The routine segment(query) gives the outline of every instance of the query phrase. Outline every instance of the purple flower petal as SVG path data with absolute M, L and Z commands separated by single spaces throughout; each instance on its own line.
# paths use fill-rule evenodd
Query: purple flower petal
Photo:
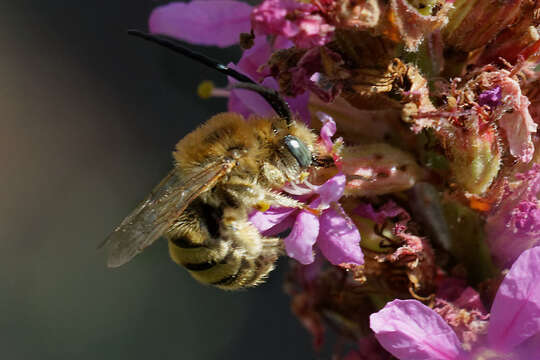
M 386 305 L 382 310 L 370 316 L 370 327 L 375 333 L 377 339 L 384 348 L 400 360 L 430 360 L 434 359 L 447 360 L 459 359 L 462 355 L 461 345 L 457 336 L 447 323 L 433 310 L 416 300 L 394 300 Z
M 327 23 L 325 18 L 318 12 L 318 8 L 314 5 L 297 1 L 285 0 L 265 0 L 253 10 L 252 19 L 253 28 L 256 34 L 274 35 L 287 37 L 294 41 L 297 47 L 307 48 L 319 45 L 323 45 L 330 41 L 335 27 Z
M 272 50 L 268 42 L 265 37 L 256 37 L 253 46 L 249 49 L 243 52 L 242 56 L 237 65 L 236 69 L 241 71 L 241 72 L 258 81 L 269 75 L 269 69 L 260 69 L 262 65 L 267 63 L 272 53 Z
M 328 115 L 322 112 L 317 112 L 316 114 L 318 118 L 319 118 L 323 125 L 321 128 L 320 135 L 322 139 L 324 145 L 327 151 L 330 152 L 332 151 L 333 145 L 331 138 L 336 132 L 336 125 L 333 119 Z
M 485 226 L 488 244 L 494 257 L 501 266 L 506 267 L 510 266 L 524 250 L 534 247 L 540 243 L 540 208 L 537 196 L 540 190 L 540 165 L 535 163 L 527 173 L 516 174 L 516 179 L 520 181 L 520 184 L 512 188 L 504 197 L 499 207 L 487 217 Z
M 502 96 L 501 92 L 501 88 L 500 86 L 496 86 L 495 88 L 488 90 L 485 91 L 480 94 L 478 98 L 478 104 L 482 106 L 485 105 L 489 106 L 490 108 L 494 108 L 498 106 L 500 102 Z
M 291 97 L 286 97 L 285 100 L 289 105 L 292 111 L 304 124 L 309 125 L 311 124 L 311 115 L 308 108 L 309 98 L 310 95 L 308 91 L 293 98 Z
M 242 114 L 246 118 L 253 114 L 267 117 L 275 114 L 272 108 L 262 96 L 250 90 L 239 89 L 235 89 L 230 92 L 228 103 L 228 111 Z
M 250 19 L 252 7 L 244 2 L 229 0 L 208 0 L 206 1 L 194 1 L 189 3 L 175 2 L 157 7 L 151 14 L 149 20 L 149 28 L 151 33 L 163 34 L 195 44 L 206 45 L 213 45 L 223 47 L 230 46 L 238 42 L 240 33 L 250 31 L 251 27 Z
M 359 265 L 363 264 L 364 260 L 363 254 L 359 244 L 361 239 L 359 231 L 353 223 L 351 219 L 347 217 L 342 210 L 340 214 L 334 208 L 329 208 L 323 212 L 319 219 L 320 223 L 320 228 L 319 232 L 318 245 L 324 256 L 334 265 L 347 264 L 354 264 Z
M 491 318 L 488 333 L 488 339 L 492 347 L 499 350 L 507 351 L 512 349 L 533 335 L 540 333 L 540 283 L 537 278 L 540 271 L 540 247 L 536 247 L 523 252 L 513 265 L 500 286 L 495 298 L 491 311 Z
M 540 333 L 530 338 L 525 341 L 516 348 L 514 352 L 517 356 L 516 359 L 535 359 L 539 357 L 540 351 Z
M 316 192 L 320 195 L 321 203 L 324 207 L 328 207 L 330 203 L 338 201 L 342 196 L 345 188 L 346 182 L 346 178 L 343 173 L 339 173 L 333 177 L 317 188 Z
M 312 263 L 314 261 L 313 246 L 316 242 L 319 231 L 319 221 L 315 215 L 306 211 L 301 211 L 298 215 L 290 234 L 284 240 L 286 251 L 289 256 L 295 259 L 304 265 Z
M 271 106 L 262 96 L 255 92 L 249 90 L 239 89 L 233 89 L 229 95 L 228 108 L 229 111 L 239 113 L 248 118 L 252 113 L 260 116 L 273 116 L 275 113 Z M 274 84 L 272 81 L 274 79 L 267 78 L 261 84 L 267 87 L 273 88 Z M 228 66 L 233 69 L 237 70 L 242 73 L 244 72 L 237 66 L 229 62 Z M 229 77 L 229 82 L 232 84 L 239 82 L 236 80 Z
M 260 95 L 252 91 L 240 89 L 235 89 L 231 91 L 228 102 L 228 110 L 232 112 L 237 112 L 248 118 L 252 113 L 260 116 L 272 116 L 276 114 L 270 104 Z M 304 123 L 310 123 L 310 114 L 308 108 L 308 104 L 309 94 L 304 95 L 300 95 L 295 98 L 285 98 L 293 113 L 296 113 Z M 278 86 L 277 81 L 273 78 L 267 76 L 262 83 L 263 86 L 277 90 Z M 230 67 L 244 73 L 239 67 L 229 63 L 229 67 Z M 236 80 L 229 78 L 229 81 L 233 84 Z
M 276 225 L 282 222 L 293 213 L 297 209 L 291 208 L 286 208 L 282 207 L 276 208 L 272 207 L 265 212 L 254 211 L 249 215 L 248 219 L 261 233 L 266 231 L 272 228 Z

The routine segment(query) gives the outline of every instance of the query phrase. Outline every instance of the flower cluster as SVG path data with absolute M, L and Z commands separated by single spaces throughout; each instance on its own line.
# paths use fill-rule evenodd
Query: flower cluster
M 194 0 L 188 3 L 174 2 L 155 8 L 149 19 L 150 31 L 200 45 L 229 46 L 242 45 L 242 59 L 228 65 L 264 86 L 278 91 L 288 102 L 296 118 L 318 131 L 320 148 L 333 162 L 329 166 L 313 166 L 304 182 L 288 184 L 277 190 L 306 205 L 303 209 L 287 208 L 254 209 L 248 219 L 263 235 L 280 236 L 293 265 L 285 286 L 295 314 L 313 335 L 316 347 L 322 344 L 328 327 L 355 348 L 340 357 L 351 359 L 540 359 L 540 287 L 535 275 L 540 274 L 540 166 L 538 126 L 540 122 L 540 5 L 537 1 L 401 0 L 265 0 L 255 6 L 236 0 Z M 228 96 L 228 110 L 245 115 L 272 116 L 274 111 L 259 95 L 240 88 L 210 89 L 211 94 Z

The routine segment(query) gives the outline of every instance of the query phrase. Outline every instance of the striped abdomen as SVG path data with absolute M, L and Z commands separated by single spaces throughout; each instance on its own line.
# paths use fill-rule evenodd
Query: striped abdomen
M 239 210 L 214 208 L 197 199 L 183 214 L 168 234 L 170 255 L 175 262 L 185 267 L 193 277 L 202 283 L 213 285 L 225 289 L 231 290 L 258 285 L 271 270 L 278 256 L 279 248 L 279 240 L 264 238 L 247 221 L 245 214 Z

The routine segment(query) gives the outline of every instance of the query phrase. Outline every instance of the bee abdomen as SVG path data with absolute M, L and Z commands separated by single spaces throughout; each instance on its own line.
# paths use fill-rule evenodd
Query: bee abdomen
M 190 238 L 186 236 L 181 236 L 183 237 L 178 237 L 170 240 L 174 245 L 180 248 L 185 249 L 192 249 L 201 248 L 205 247 L 205 246 L 199 243 L 197 243 L 193 242 Z
M 263 281 L 269 272 L 273 270 L 275 261 L 277 260 L 277 256 L 270 256 L 262 255 L 256 259 L 248 259 L 245 257 L 242 258 L 240 266 L 236 272 L 211 283 L 213 285 L 226 290 L 235 290 L 240 288 L 256 286 Z

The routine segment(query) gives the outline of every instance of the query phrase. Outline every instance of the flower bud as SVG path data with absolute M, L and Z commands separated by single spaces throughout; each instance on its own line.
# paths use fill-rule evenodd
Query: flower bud
M 497 175 L 501 166 L 501 154 L 498 135 L 494 127 L 488 127 L 482 131 L 479 120 L 468 123 L 466 128 L 455 127 L 444 129 L 444 135 L 447 154 L 450 159 L 450 168 L 456 182 L 463 190 L 476 195 L 480 195 L 487 191 L 489 187 L 493 182 Z

